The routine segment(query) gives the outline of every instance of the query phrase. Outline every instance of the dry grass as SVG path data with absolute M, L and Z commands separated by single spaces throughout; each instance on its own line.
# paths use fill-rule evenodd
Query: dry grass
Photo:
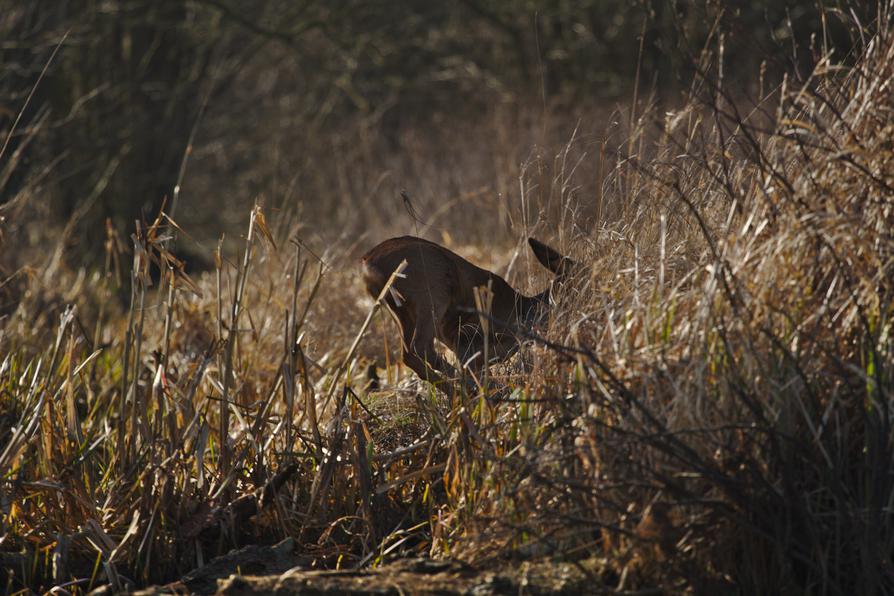
M 507 275 L 521 288 L 544 283 L 520 247 L 526 233 L 548 236 L 587 268 L 563 294 L 548 328 L 536 330 L 519 360 L 496 372 L 513 393 L 496 401 L 475 394 L 451 404 L 394 367 L 395 335 L 386 317 L 377 314 L 355 353 L 349 351 L 370 308 L 350 266 L 355 247 L 346 241 L 326 252 L 326 267 L 294 242 L 295 228 L 255 208 L 240 253 L 219 255 L 217 270 L 190 280 L 169 247 L 176 227 L 162 216 L 135 234 L 133 267 L 111 232 L 106 274 L 36 267 L 30 278 L 6 261 L 3 276 L 17 275 L 16 309 L 0 322 L 1 549 L 7 591 L 66 584 L 82 591 L 105 581 L 117 587 L 170 580 L 235 546 L 292 536 L 318 567 L 377 565 L 410 554 L 459 557 L 481 565 L 508 557 L 600 561 L 597 581 L 609 588 L 656 585 L 669 590 L 860 593 L 894 590 L 892 507 L 894 480 L 891 416 L 894 296 L 894 127 L 891 123 L 894 62 L 889 5 L 884 5 L 878 35 L 868 35 L 864 55 L 847 69 L 821 59 L 806 84 L 785 84 L 747 113 L 708 75 L 695 82 L 692 102 L 662 119 L 655 135 L 651 110 L 632 120 L 629 137 L 613 151 L 586 155 L 576 137 L 552 159 L 532 158 L 523 165 L 512 215 L 517 245 L 466 250 L 478 262 L 510 263 Z M 118 308 L 116 275 L 132 277 L 128 306 Z M 365 370 L 376 359 L 384 385 L 369 392 Z M 583 179 L 596 171 L 605 178 L 595 189 Z

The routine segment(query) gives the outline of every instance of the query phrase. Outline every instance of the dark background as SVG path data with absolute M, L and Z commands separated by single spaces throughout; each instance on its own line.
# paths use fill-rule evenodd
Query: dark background
M 201 242 L 240 228 L 253 201 L 298 218 L 311 234 L 325 240 L 371 228 L 410 231 L 398 192 L 407 187 L 424 219 L 452 200 L 490 194 L 511 201 L 520 167 L 535 148 L 559 146 L 575 134 L 587 145 L 606 141 L 618 115 L 637 101 L 673 106 L 692 81 L 706 39 L 714 28 L 723 32 L 723 82 L 729 93 L 753 96 L 776 85 L 784 71 L 804 78 L 815 55 L 827 49 L 846 55 L 853 41 L 834 15 L 839 9 L 871 21 L 873 11 L 858 4 L 738 0 L 727 2 L 593 0 L 552 2 L 475 0 L 447 2 L 228 0 L 3 0 L 0 12 L 0 139 L 5 139 L 57 44 L 68 35 L 22 116 L 0 164 L 0 205 L 21 198 L 17 219 L 7 218 L 7 246 L 72 222 L 66 243 L 79 258 L 101 255 L 106 221 L 128 234 L 137 218 L 152 219 L 167 196 L 167 210 Z M 493 225 L 465 216 L 461 227 L 473 238 Z M 191 136 L 194 140 L 176 203 L 171 203 Z M 448 214 L 441 217 L 445 227 L 460 227 Z M 203 257 L 196 255 L 190 264 L 202 266 Z M 41 223 L 25 235 L 21 228 Z

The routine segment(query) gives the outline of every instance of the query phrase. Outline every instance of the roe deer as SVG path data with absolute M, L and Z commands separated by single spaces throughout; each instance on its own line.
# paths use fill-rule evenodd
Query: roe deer
M 453 391 L 442 376 L 455 377 L 457 372 L 435 349 L 434 342 L 436 338 L 454 352 L 463 366 L 474 360 L 481 370 L 489 364 L 483 362 L 485 340 L 475 298 L 475 289 L 489 286 L 492 294 L 487 341 L 487 354 L 490 361 L 504 360 L 514 353 L 519 344 L 512 329 L 531 326 L 543 320 L 548 312 L 550 295 L 553 284 L 570 275 L 574 262 L 531 237 L 528 243 L 540 263 L 557 275 L 553 283 L 541 293 L 530 297 L 518 293 L 499 275 L 478 267 L 444 247 L 418 237 L 405 236 L 387 240 L 374 247 L 361 258 L 362 276 L 369 294 L 376 300 L 392 274 L 404 260 L 408 263 L 402 275 L 396 278 L 385 298 L 388 308 L 394 314 L 401 329 L 403 362 L 421 378 L 427 380 L 450 396 Z

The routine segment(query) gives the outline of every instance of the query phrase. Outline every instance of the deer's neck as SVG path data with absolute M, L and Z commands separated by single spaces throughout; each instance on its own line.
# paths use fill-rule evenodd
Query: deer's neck
M 536 324 L 543 320 L 549 308 L 550 292 L 551 288 L 549 287 L 542 292 L 533 296 L 526 296 L 520 295 L 519 308 L 520 317 L 523 323 L 529 325 Z

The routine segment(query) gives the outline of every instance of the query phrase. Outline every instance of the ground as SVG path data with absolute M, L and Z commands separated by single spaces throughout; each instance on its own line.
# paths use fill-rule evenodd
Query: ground
M 476 568 L 458 561 L 415 558 L 402 560 L 374 569 L 352 570 L 312 570 L 305 567 L 308 562 L 294 552 L 294 541 L 287 539 L 272 547 L 247 547 L 215 559 L 201 569 L 189 574 L 177 582 L 163 586 L 154 586 L 135 593 L 143 596 L 185 593 L 235 595 L 254 594 L 473 594 L 482 596 L 495 594 L 574 594 L 594 591 L 596 585 L 603 585 L 608 592 L 611 578 L 603 575 L 604 564 L 595 558 L 574 563 L 558 563 L 545 560 L 537 562 L 525 561 L 505 562 L 488 569 Z M 107 587 L 93 592 L 97 594 L 112 593 Z

